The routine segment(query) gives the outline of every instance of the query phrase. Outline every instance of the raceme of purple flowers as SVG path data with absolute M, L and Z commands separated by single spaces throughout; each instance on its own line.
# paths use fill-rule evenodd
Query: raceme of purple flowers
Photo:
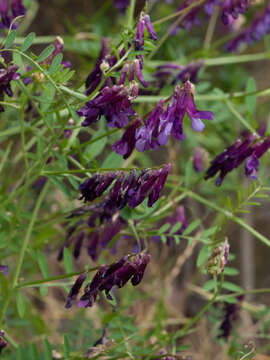
M 112 87 L 107 87 L 103 88 L 100 92 L 94 99 L 87 102 L 82 108 L 77 111 L 78 115 L 86 119 L 82 122 L 82 126 L 89 126 L 98 121 L 103 114 L 107 121 L 109 126 L 115 128 L 113 127 L 121 128 L 128 125 L 130 116 L 134 116 L 137 115 L 131 105 L 131 101 L 129 100 L 136 98 L 138 94 L 138 85 L 133 82 L 127 86 L 119 85 L 115 85 Z
M 176 87 L 173 95 L 166 109 L 163 108 L 165 102 L 162 98 L 142 126 L 142 120 L 138 119 L 129 126 L 124 133 L 121 139 L 114 144 L 113 147 L 114 151 L 126 158 L 130 155 L 132 151 L 135 147 L 140 152 L 151 149 L 156 150 L 159 146 L 167 144 L 169 135 L 173 136 L 178 140 L 182 141 L 185 139 L 185 135 L 183 131 L 183 120 L 186 113 L 191 120 L 193 129 L 199 132 L 203 130 L 205 126 L 201 119 L 210 120 L 214 119 L 214 114 L 209 111 L 201 111 L 196 108 L 193 94 L 194 88 L 190 81 L 186 81 L 181 88 L 178 84 Z
M 238 139 L 236 142 L 219 155 L 212 161 L 210 166 L 207 171 L 205 179 L 208 179 L 215 176 L 218 172 L 219 175 L 216 181 L 216 185 L 219 186 L 221 185 L 226 175 L 234 169 L 241 165 L 245 160 L 245 173 L 247 177 L 253 180 L 256 180 L 258 176 L 259 159 L 270 147 L 270 136 L 262 140 L 258 138 L 254 134 L 250 134 L 245 140 Z
M 150 207 L 157 201 L 164 186 L 171 167 L 170 163 L 165 166 L 158 169 L 148 169 L 141 171 L 141 173 L 137 175 L 135 170 L 126 175 L 124 172 L 117 172 L 105 174 L 96 174 L 80 185 L 81 197 L 85 201 L 91 201 L 101 196 L 109 187 L 114 181 L 114 183 L 103 203 L 103 207 L 109 212 L 113 209 L 121 209 L 127 205 L 131 208 L 135 208 L 139 205 L 148 197 L 148 207 Z
M 262 37 L 270 32 L 270 1 L 269 1 L 263 12 L 256 17 L 255 18 L 250 25 L 250 26 L 245 29 L 237 36 L 228 42 L 226 46 L 227 50 L 235 52 L 239 49 L 242 44 L 246 43 L 247 45 L 254 42 L 259 41 Z
M 138 285 L 142 280 L 146 267 L 150 260 L 151 256 L 146 253 L 141 253 L 134 256 L 125 256 L 118 261 L 110 265 L 102 265 L 97 272 L 90 283 L 87 284 L 84 289 L 84 293 L 79 300 L 78 305 L 80 307 L 92 307 L 97 298 L 98 294 L 104 290 L 107 298 L 112 301 L 112 298 L 110 292 L 114 286 L 121 288 L 130 280 L 133 286 Z M 86 279 L 86 273 L 83 273 L 77 278 L 68 295 L 65 308 L 70 308 L 76 300 L 83 284 Z
M 1 20 L 0 27 L 3 29 L 9 29 L 13 20 L 17 17 L 20 16 L 24 16 L 26 13 L 26 9 L 24 5 L 22 0 L 10 0 L 12 1 L 6 0 L 0 0 L 0 10 Z M 13 27 L 14 28 L 18 27 L 17 26 L 14 22 Z
M 221 18 L 224 25 L 230 24 L 231 20 L 236 20 L 240 14 L 244 13 L 248 8 L 250 0 L 226 0 L 222 1 L 218 0 L 207 0 L 203 5 L 201 4 L 197 6 L 196 5 L 192 6 L 197 2 L 194 0 L 187 0 L 176 10 L 177 12 L 181 11 L 185 12 L 189 7 L 192 7 L 183 18 L 178 25 L 172 32 L 174 35 L 178 30 L 180 28 L 184 28 L 188 31 L 193 25 L 200 26 L 200 21 L 198 17 L 200 9 L 203 7 L 207 15 L 212 15 L 215 6 L 221 7 Z M 183 12 L 179 12 L 179 16 L 183 16 Z

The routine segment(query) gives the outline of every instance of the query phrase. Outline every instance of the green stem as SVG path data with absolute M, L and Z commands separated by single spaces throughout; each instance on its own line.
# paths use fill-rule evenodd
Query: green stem
M 9 293 L 5 299 L 0 315 L 0 328 L 2 323 L 7 309 L 14 290 L 16 288 L 18 280 L 24 259 L 26 250 L 28 246 L 31 236 L 32 232 L 39 210 L 47 191 L 49 186 L 49 182 L 47 182 L 43 188 L 38 198 L 29 224 L 24 238 L 22 242 L 22 244 L 19 255 L 15 270 L 15 272 L 11 283 L 11 287 Z
M 203 47 L 206 51 L 207 50 L 211 47 L 210 46 L 214 33 L 216 24 L 219 13 L 219 7 L 215 5 L 214 10 L 210 19 L 205 38 Z
M 235 108 L 230 100 L 227 99 L 224 101 L 226 105 L 230 111 L 242 124 L 245 127 L 252 133 L 255 133 L 259 139 L 260 137 L 256 131 L 244 118 Z
M 136 0 L 130 0 L 130 4 L 127 11 L 127 27 L 131 29 L 132 29 L 133 23 L 134 12 L 135 8 Z
M 253 228 L 247 224 L 246 225 L 245 221 L 237 217 L 232 213 L 224 209 L 204 198 L 198 195 L 193 192 L 187 190 L 187 189 L 181 187 L 179 188 L 183 190 L 182 191 L 186 192 L 188 196 L 207 206 L 208 207 L 213 209 L 222 214 L 233 221 L 238 224 L 253 235 L 259 240 L 261 241 L 268 246 L 270 246 L 270 240 Z
M 174 338 L 175 339 L 176 339 L 185 335 L 188 330 L 194 325 L 207 310 L 210 306 L 214 303 L 222 289 L 223 285 L 224 278 L 224 274 L 222 272 L 221 279 L 220 283 L 218 287 L 218 288 L 213 297 L 191 320 L 181 329 L 175 333 Z

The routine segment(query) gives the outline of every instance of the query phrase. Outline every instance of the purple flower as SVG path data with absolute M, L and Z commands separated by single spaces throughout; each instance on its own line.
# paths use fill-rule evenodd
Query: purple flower
M 125 131 L 120 140 L 119 140 L 113 144 L 113 150 L 120 155 L 122 155 L 124 159 L 126 159 L 130 156 L 133 151 L 135 147 L 136 139 L 135 134 L 136 136 L 136 131 L 142 124 L 142 123 L 141 119 L 136 119 Z
M 86 279 L 87 273 L 85 272 L 79 276 L 76 280 L 70 291 L 68 295 L 67 300 L 65 307 L 66 309 L 71 308 L 73 304 L 76 300 L 81 288 L 83 284 Z
M 93 70 L 87 77 L 85 87 L 86 85 L 86 95 L 88 96 L 95 90 L 102 80 L 103 78 L 103 74 L 101 69 L 100 66 L 105 59 L 107 55 L 108 55 L 110 51 L 109 44 L 109 39 L 107 38 L 103 38 L 102 45 L 102 47 L 94 69 Z
M 249 4 L 249 0 L 225 0 L 223 5 L 222 6 L 222 20 L 224 24 L 224 25 L 228 25 L 230 21 L 229 17 L 231 16 L 234 20 L 238 18 L 239 14 L 240 14 L 244 13 L 247 9 Z
M 5 338 L 4 339 L 5 333 L 2 329 L 0 332 L 0 354 L 2 351 L 7 345 L 8 344 Z
M 22 16 L 26 14 L 26 9 L 23 4 L 22 0 L 12 0 L 11 5 L 12 13 L 14 17 Z
M 114 0 L 114 4 L 116 8 L 120 10 L 123 14 L 124 13 L 129 5 L 130 1 L 131 0 Z
M 137 26 L 137 31 L 134 40 L 135 51 L 142 51 L 144 48 L 144 30 L 146 26 L 150 39 L 154 41 L 158 40 L 157 39 L 157 36 L 154 29 L 150 19 L 149 15 L 144 13 L 145 12 L 141 12 L 139 20 Z
M 8 266 L 6 265 L 1 265 L 0 263 L 0 271 L 4 274 L 2 275 L 7 275 L 8 273 Z
M 265 9 L 262 13 L 258 15 L 248 28 L 244 29 L 240 34 L 227 43 L 226 48 L 230 51 L 235 52 L 239 50 L 240 46 L 244 43 L 248 45 L 254 42 L 258 41 L 265 35 L 269 33 L 270 29 L 270 1 L 269 1 Z
M 11 89 L 10 83 L 12 80 L 16 80 L 21 76 L 19 75 L 21 74 L 17 73 L 18 67 L 17 65 L 12 65 L 4 69 L 0 69 L 0 94 L 1 98 L 4 94 L 4 92 L 10 97 L 14 96 L 13 95 L 13 93 Z M 0 111 L 4 111 L 2 105 Z
M 130 100 L 137 97 L 137 91 L 138 89 L 137 84 L 131 83 L 130 85 L 125 87 L 122 85 L 119 86 L 115 85 L 112 87 L 106 87 L 100 91 L 100 92 L 94 99 L 89 101 L 80 109 L 77 112 L 79 116 L 86 117 L 81 126 L 89 126 L 100 119 L 101 116 L 104 115 L 110 127 L 114 127 L 121 128 L 129 124 L 129 117 L 137 115 L 133 109 Z
M 98 251 L 99 239 L 99 235 L 98 231 L 94 233 L 90 233 L 89 237 L 88 238 L 88 243 L 87 250 L 88 254 L 92 259 L 93 261 L 97 261 L 98 257 Z
M 202 149 L 198 147 L 197 146 L 194 150 L 193 165 L 194 168 L 196 172 L 200 172 L 204 170 L 206 166 L 206 152 Z
M 167 166 L 160 169 L 157 171 L 159 172 L 157 181 L 155 183 L 152 188 L 150 194 L 149 192 L 148 207 L 152 207 L 153 204 L 159 199 L 161 191 L 162 190 L 164 186 L 169 172 L 171 168 L 171 164 L 169 163 Z
M 219 155 L 211 162 L 211 166 L 208 168 L 205 179 L 208 179 L 214 176 L 219 172 L 219 176 L 216 181 L 216 185 L 220 186 L 226 175 L 234 169 L 240 166 L 247 158 L 246 167 L 246 174 L 249 178 L 253 179 L 257 179 L 258 166 L 259 164 L 258 160 L 270 147 L 270 137 L 268 137 L 262 142 L 253 134 L 251 134 L 243 141 L 239 139 L 231 146 Z
M 79 190 L 80 190 L 82 195 L 81 196 L 79 200 L 84 199 L 85 203 L 87 201 L 92 201 L 97 198 L 101 196 L 109 187 L 116 178 L 118 174 L 117 172 L 112 173 L 110 172 L 106 174 L 105 173 L 101 174 L 98 173 L 94 175 L 79 186 Z
M 0 5 L 1 23 L 1 28 L 4 28 L 9 29 L 12 21 L 13 20 L 11 16 L 8 15 L 9 5 L 9 0 L 2 0 L 0 1 Z
M 153 149 L 157 149 L 161 145 L 166 143 L 171 129 L 171 125 L 166 126 L 166 124 L 161 124 L 160 120 L 161 116 L 164 112 L 163 105 L 164 105 L 164 101 L 162 98 L 149 116 L 144 125 L 137 129 L 136 134 L 136 149 L 141 152 L 146 150 Z
M 133 286 L 138 285 L 141 281 L 143 277 L 146 267 L 150 260 L 150 255 L 145 253 L 141 253 L 133 257 L 125 256 L 118 261 L 109 266 L 105 265 L 102 265 L 97 272 L 93 279 L 90 283 L 86 285 L 83 296 L 79 299 L 78 306 L 81 307 L 91 307 L 96 300 L 98 293 L 104 290 L 108 299 L 112 299 L 110 292 L 113 287 L 116 286 L 120 288 L 123 287 L 130 279 Z M 75 287 L 75 283 L 73 287 Z
M 145 80 L 142 73 L 139 60 L 135 59 L 137 60 L 132 61 L 132 63 L 131 64 L 127 63 L 123 66 L 123 69 L 119 80 L 118 85 L 122 85 L 125 83 L 127 76 L 127 75 L 129 71 L 129 76 L 128 80 L 129 82 L 134 80 L 135 76 L 135 72 L 137 78 L 144 87 L 148 87 L 148 84 Z
M 183 132 L 183 119 L 186 112 L 192 122 L 192 127 L 194 130 L 199 132 L 203 130 L 205 126 L 201 119 L 209 120 L 213 120 L 214 114 L 210 111 L 199 111 L 195 106 L 193 93 L 194 91 L 194 86 L 188 81 L 184 83 L 183 88 L 178 85 L 176 87 L 173 95 L 164 115 L 162 115 L 162 122 L 165 124 L 171 124 L 172 128 L 171 133 L 175 138 L 181 141 L 185 139 L 185 135 Z

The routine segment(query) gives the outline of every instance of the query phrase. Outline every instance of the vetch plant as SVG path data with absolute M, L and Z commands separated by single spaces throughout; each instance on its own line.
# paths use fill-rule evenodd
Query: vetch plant
M 90 3 L 72 8 L 72 20 L 69 14 L 71 4 L 59 5 L 63 21 L 58 27 L 48 17 L 45 3 L 36 1 L 0 0 L 1 32 L 0 63 L 0 209 L 0 359 L 131 359 L 135 360 L 174 359 L 239 359 L 249 355 L 246 345 L 249 339 L 256 341 L 257 353 L 268 353 L 269 305 L 266 298 L 257 296 L 268 293 L 267 252 L 270 245 L 268 225 L 265 216 L 269 209 L 269 153 L 268 98 L 270 91 L 268 76 L 259 77 L 260 68 L 266 75 L 269 58 L 269 3 L 242 0 L 130 1 L 106 1 L 101 4 Z M 33 18 L 50 22 L 52 36 L 40 35 Z M 243 313 L 250 328 L 243 333 Z

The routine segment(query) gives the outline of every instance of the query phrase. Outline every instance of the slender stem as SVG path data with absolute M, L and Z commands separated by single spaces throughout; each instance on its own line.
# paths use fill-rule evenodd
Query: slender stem
M 134 11 L 135 9 L 136 0 L 130 0 L 130 4 L 127 11 L 127 26 L 128 28 L 132 28 L 133 24 Z
M 258 138 L 260 138 L 259 133 L 258 135 L 255 129 L 255 128 L 248 123 L 245 119 L 235 108 L 230 100 L 227 99 L 224 101 L 226 105 L 231 112 L 244 126 L 245 127 L 252 133 L 254 133 L 256 134 Z
M 183 190 L 181 191 L 187 192 L 187 195 L 201 203 L 221 213 L 226 217 L 230 219 L 244 228 L 258 239 L 268 246 L 270 246 L 270 240 L 253 228 L 251 227 L 247 224 L 241 219 L 237 217 L 232 213 L 224 209 L 204 198 L 198 195 L 193 192 L 187 190 L 187 189 L 181 187 L 179 188 Z
M 222 289 L 223 285 L 224 278 L 224 274 L 222 272 L 221 279 L 221 280 L 217 290 L 212 298 L 196 315 L 181 329 L 175 333 L 174 338 L 175 339 L 184 336 L 189 328 L 195 324 L 206 311 L 210 306 L 214 303 Z
M 206 34 L 203 47 L 206 51 L 207 50 L 210 48 L 211 43 L 214 33 L 217 20 L 219 13 L 219 7 L 215 5 L 214 10 L 210 19 L 209 25 L 208 25 Z
M 23 240 L 14 274 L 12 281 L 11 286 L 9 293 L 5 299 L 0 315 L 0 328 L 2 323 L 8 306 L 14 289 L 16 288 L 18 280 L 24 259 L 26 250 L 28 246 L 31 236 L 32 232 L 39 210 L 47 191 L 49 186 L 49 182 L 47 182 L 43 188 L 37 200 L 34 210 L 32 214 L 32 217 L 28 226 L 25 236 Z
M 135 237 L 137 242 L 138 247 L 138 251 L 141 252 L 142 248 L 141 250 L 141 242 L 137 231 L 134 225 L 134 224 L 133 220 L 129 220 L 128 222 Z

